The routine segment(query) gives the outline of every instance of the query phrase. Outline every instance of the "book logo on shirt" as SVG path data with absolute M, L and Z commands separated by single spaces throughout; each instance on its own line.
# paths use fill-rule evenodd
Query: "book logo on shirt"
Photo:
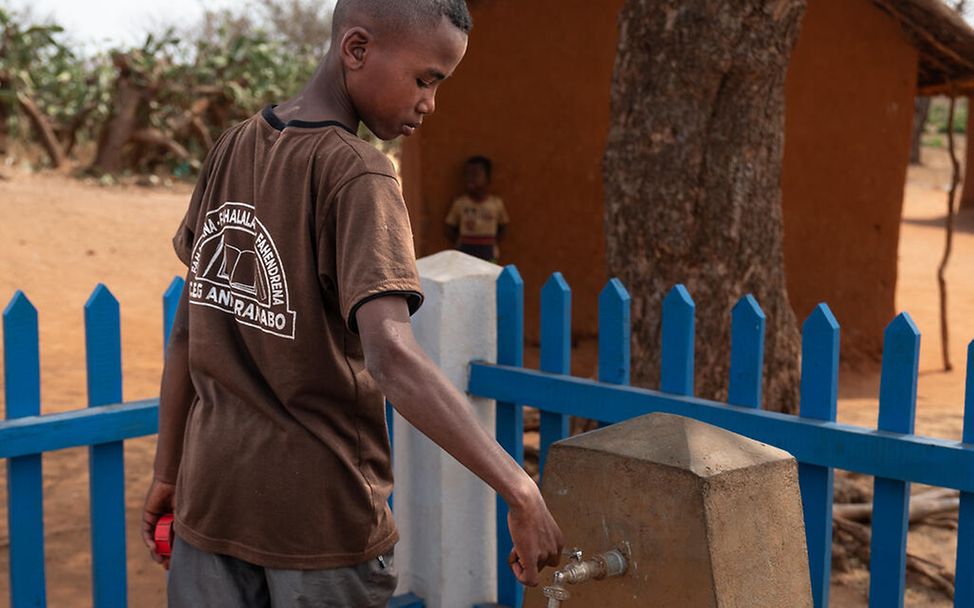
M 189 302 L 193 304 L 211 307 L 234 316 L 237 322 L 276 336 L 294 339 L 296 312 L 290 309 L 288 289 L 285 270 L 271 235 L 256 216 L 254 205 L 240 202 L 227 202 L 206 214 L 201 234 L 193 249 L 190 269 Z

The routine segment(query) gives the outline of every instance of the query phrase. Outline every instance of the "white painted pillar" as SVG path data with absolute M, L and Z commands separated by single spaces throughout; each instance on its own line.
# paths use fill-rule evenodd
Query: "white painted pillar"
M 396 549 L 396 563 L 400 576 L 398 593 L 413 592 L 424 599 L 428 608 L 466 608 L 476 603 L 496 601 L 496 547 L 495 496 L 494 491 L 396 413 L 394 419 L 394 465 L 395 485 L 392 508 L 402 537 Z M 500 267 L 456 251 L 446 251 L 417 260 L 426 302 L 412 320 L 414 333 L 425 351 L 461 391 L 466 389 L 470 362 L 476 360 L 494 361 L 496 356 L 496 309 L 495 282 L 501 271 Z M 494 437 L 495 402 L 472 397 L 472 406 L 481 425 Z

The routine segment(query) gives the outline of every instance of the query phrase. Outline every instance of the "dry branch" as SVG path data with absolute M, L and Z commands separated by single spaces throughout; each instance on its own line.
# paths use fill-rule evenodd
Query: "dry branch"
M 864 564 L 870 564 L 870 550 L 871 532 L 868 526 L 850 520 L 840 516 L 833 516 L 833 523 L 837 537 L 844 535 L 853 542 L 842 545 L 845 550 L 854 554 Z M 941 565 L 908 552 L 906 552 L 906 567 L 908 572 L 912 572 L 930 581 L 933 587 L 941 591 L 951 599 L 954 595 L 954 575 Z
M 934 587 L 940 590 L 951 599 L 953 598 L 955 589 L 953 581 L 953 574 L 948 571 L 942 566 L 921 558 L 907 552 L 907 570 L 912 571 L 930 580 L 934 585 Z
M 145 128 L 134 132 L 131 137 L 131 141 L 144 144 L 159 146 L 167 150 L 180 159 L 192 162 L 191 155 L 187 149 L 170 137 L 166 135 L 159 130 L 154 128 Z
M 914 496 L 910 501 L 909 522 L 914 523 L 932 516 L 955 511 L 959 509 L 959 491 L 947 489 L 939 489 Z M 839 503 L 833 506 L 833 513 L 834 517 L 854 522 L 867 522 L 871 520 L 873 508 L 872 503 L 851 503 L 843 504 Z
M 27 116 L 48 155 L 53 167 L 57 168 L 63 165 L 66 157 L 63 148 L 56 135 L 47 117 L 30 97 L 22 91 L 16 93 L 18 104 Z
M 954 121 L 956 97 L 952 96 L 950 100 L 947 125 L 948 146 L 952 167 L 951 185 L 948 194 L 945 227 L 946 232 L 945 247 L 942 259 L 938 267 L 937 275 L 940 298 L 940 318 L 942 357 L 945 371 L 952 370 L 949 353 L 949 335 L 947 315 L 947 290 L 945 274 L 952 250 L 954 227 L 955 204 L 958 186 L 960 181 L 960 167 L 956 153 L 954 137 Z
M 201 118 L 196 118 L 192 121 L 191 125 L 199 138 L 208 151 L 213 147 L 214 143 L 213 138 L 208 128 Z
M 171 130 L 177 138 L 184 139 L 193 134 L 197 137 L 204 146 L 207 151 L 213 146 L 213 140 L 211 134 L 203 119 L 204 115 L 211 106 L 211 99 L 204 97 L 193 102 L 188 109 L 183 112 L 171 125 Z

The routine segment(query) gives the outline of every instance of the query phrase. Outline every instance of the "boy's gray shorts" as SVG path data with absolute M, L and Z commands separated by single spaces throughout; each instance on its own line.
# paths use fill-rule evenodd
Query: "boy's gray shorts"
M 282 570 L 261 567 L 232 557 L 204 552 L 176 537 L 174 544 L 168 580 L 168 608 L 384 608 L 395 590 L 397 579 L 392 550 L 380 559 L 373 559 L 354 566 L 320 570 Z

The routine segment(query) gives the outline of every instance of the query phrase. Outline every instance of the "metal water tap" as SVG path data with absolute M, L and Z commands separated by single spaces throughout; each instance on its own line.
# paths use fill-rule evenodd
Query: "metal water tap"
M 628 568 L 628 552 L 617 548 L 598 554 L 587 560 L 583 560 L 583 555 L 580 549 L 576 548 L 567 552 L 569 557 L 569 563 L 564 567 L 556 571 L 553 576 L 553 584 L 543 587 L 543 594 L 548 600 L 545 608 L 560 608 L 563 601 L 570 599 L 570 592 L 565 588 L 565 584 L 578 584 L 591 580 L 598 580 L 624 574 Z

